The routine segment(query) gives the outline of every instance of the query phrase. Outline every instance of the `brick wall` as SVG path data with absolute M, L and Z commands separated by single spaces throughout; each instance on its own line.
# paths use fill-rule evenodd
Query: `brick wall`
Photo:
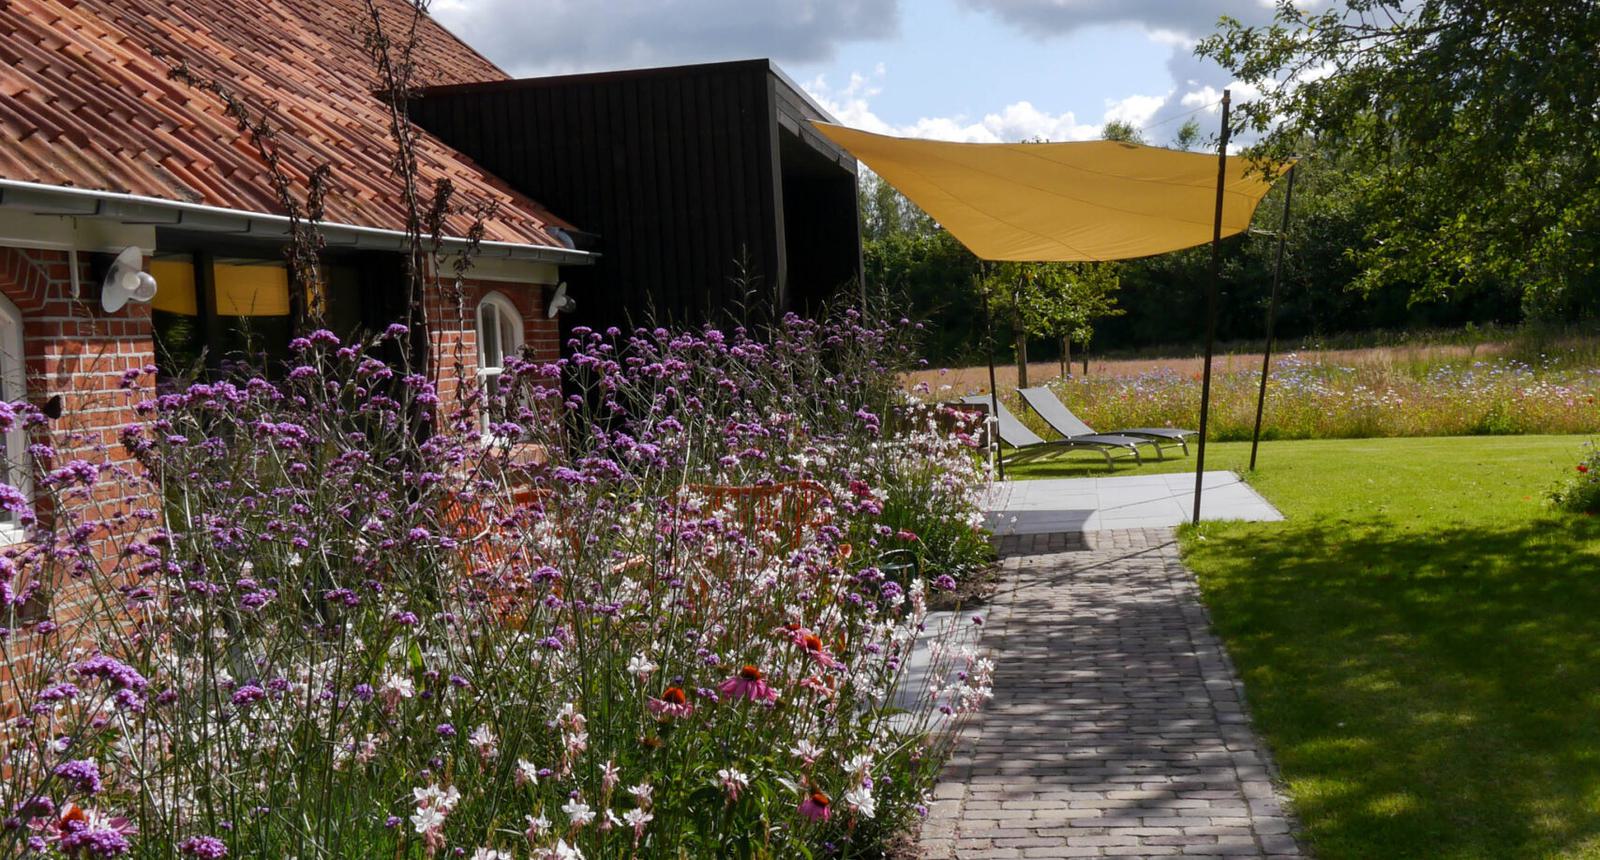
M 52 462 L 38 464 L 40 469 L 57 468 L 79 459 L 104 468 L 137 470 L 137 464 L 123 453 L 118 438 L 122 427 L 136 420 L 133 405 L 153 394 L 153 377 L 144 373 L 131 388 L 123 386 L 124 372 L 143 369 L 155 361 L 149 306 L 131 303 L 115 314 L 104 314 L 97 305 L 98 289 L 88 281 L 86 257 L 80 254 L 81 296 L 74 299 L 68 254 L 64 251 L 0 248 L 0 290 L 22 313 L 26 400 L 40 406 L 59 395 L 61 416 L 30 432 L 30 442 L 49 444 L 55 451 Z M 36 494 L 37 529 L 63 529 L 79 521 L 104 522 L 154 503 L 137 481 L 119 480 L 115 472 L 106 473 L 90 492 L 64 493 L 59 508 L 43 493 Z M 59 624 L 70 621 L 90 597 L 60 564 L 43 569 L 29 565 L 21 576 L 43 579 L 49 592 L 50 618 Z M 118 526 L 105 526 L 91 536 L 89 561 L 105 573 L 114 566 L 121 547 L 133 537 L 140 521 L 126 518 Z M 26 550 L 27 542 L 0 548 L 14 558 Z

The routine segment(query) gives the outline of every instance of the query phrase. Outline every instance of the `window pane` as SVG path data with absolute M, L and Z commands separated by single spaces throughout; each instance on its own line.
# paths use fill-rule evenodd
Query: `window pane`
M 219 316 L 257 316 L 276 317 L 289 315 L 289 287 L 287 267 L 281 263 L 231 260 L 216 262 L 213 266 L 213 274 L 217 296 L 217 312 Z
M 158 282 L 158 291 L 152 303 L 152 318 L 158 381 L 189 377 L 199 371 L 203 341 L 201 324 L 199 318 L 194 265 L 191 255 L 176 255 L 151 259 L 148 269 Z
M 245 361 L 254 369 L 276 374 L 289 356 L 288 342 L 292 335 L 292 325 L 289 315 L 289 292 L 287 268 L 282 262 L 231 259 L 214 261 L 212 271 L 219 329 L 218 342 L 209 346 L 225 361 Z
M 480 316 L 478 332 L 480 347 L 480 368 L 499 368 L 503 366 L 500 316 L 497 306 L 486 303 L 480 306 Z
M 515 355 L 521 344 L 520 333 L 517 329 L 517 321 L 513 319 L 507 314 L 501 314 L 501 340 L 504 352 Z

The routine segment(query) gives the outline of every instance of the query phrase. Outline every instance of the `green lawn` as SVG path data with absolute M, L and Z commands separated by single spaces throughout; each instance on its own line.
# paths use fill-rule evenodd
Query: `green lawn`
M 1207 524 L 1183 534 L 1183 546 L 1217 626 L 1244 678 L 1256 723 L 1273 748 L 1311 846 L 1319 858 L 1467 858 L 1600 857 L 1600 521 L 1550 512 L 1543 494 L 1573 468 L 1584 440 L 1579 437 L 1469 437 L 1282 442 L 1263 444 L 1259 471 L 1249 479 L 1290 518 L 1279 524 Z M 1249 445 L 1219 443 L 1208 452 L 1209 466 L 1243 470 Z M 1193 468 L 1191 460 L 1146 466 L 1141 472 Z M 1027 475 L 1066 474 L 1070 470 L 1033 468 Z

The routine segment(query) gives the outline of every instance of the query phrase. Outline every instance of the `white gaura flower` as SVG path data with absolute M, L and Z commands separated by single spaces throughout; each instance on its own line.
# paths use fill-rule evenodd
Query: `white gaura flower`
M 796 757 L 803 760 L 808 764 L 814 763 L 821 753 L 821 749 L 816 745 L 807 739 L 801 739 L 790 749 L 790 753 Z
M 862 786 L 858 786 L 844 793 L 843 800 L 861 817 L 869 819 L 875 816 L 875 801 L 870 790 Z
M 624 823 L 633 829 L 636 838 L 641 834 L 645 827 L 653 818 L 652 814 L 642 809 L 635 808 L 624 812 L 623 819 Z
M 472 860 L 513 860 L 513 855 L 509 852 L 484 847 L 480 847 L 472 854 Z
M 443 826 L 446 816 L 444 811 L 435 807 L 424 807 L 417 810 L 411 817 L 416 833 L 425 834 L 437 830 Z
M 517 785 L 538 785 L 538 766 L 525 760 L 519 759 L 516 764 L 516 771 L 515 778 Z
M 657 665 L 650 661 L 647 655 L 641 652 L 634 655 L 630 660 L 627 667 L 627 671 L 643 680 L 658 669 Z
M 543 814 L 535 816 L 530 814 L 525 816 L 526 827 L 524 833 L 525 837 L 531 842 L 538 840 L 550 832 L 551 822 Z
M 642 808 L 650 805 L 653 793 L 653 786 L 647 783 L 641 783 L 628 788 L 628 792 Z
M 584 860 L 584 856 L 576 846 L 570 845 L 562 838 L 547 854 L 548 860 Z
M 722 785 L 727 792 L 731 801 L 736 801 L 741 791 L 749 786 L 749 776 L 736 769 L 727 768 L 718 770 L 717 775 Z
M 410 678 L 402 675 L 391 674 L 384 681 L 379 690 L 380 695 L 384 701 L 392 706 L 401 700 L 413 698 L 415 694 L 415 687 Z
M 595 814 L 592 808 L 578 799 L 573 799 L 562 805 L 562 810 L 567 816 L 574 827 L 582 827 L 592 822 L 595 818 Z
M 460 791 L 453 786 L 443 789 L 436 785 L 430 785 L 424 788 L 414 788 L 413 793 L 416 804 L 419 809 L 438 809 L 446 813 L 454 809 L 460 798 Z
M 484 759 L 493 758 L 497 753 L 497 739 L 493 732 L 486 724 L 481 724 L 469 735 L 469 742 Z
M 850 773 L 859 775 L 868 774 L 873 763 L 873 759 L 870 753 L 862 753 L 854 756 L 845 763 L 845 770 Z

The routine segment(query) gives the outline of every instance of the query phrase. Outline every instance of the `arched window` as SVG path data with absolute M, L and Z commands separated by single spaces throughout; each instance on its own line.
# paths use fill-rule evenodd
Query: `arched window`
M 483 297 L 478 305 L 476 317 L 477 321 L 478 376 L 488 401 L 485 417 L 503 412 L 504 406 L 499 390 L 498 379 L 504 369 L 507 358 L 516 355 L 523 345 L 523 320 L 515 307 L 503 294 L 492 292 Z
M 0 295 L 0 398 L 9 404 L 24 401 L 26 395 L 22 316 L 16 305 Z M 27 434 L 19 419 L 4 435 L 4 463 L 0 465 L 0 481 L 18 489 L 25 498 L 31 498 L 31 477 L 27 451 Z M 0 544 L 13 543 L 23 540 L 26 536 L 22 512 L 0 509 Z

